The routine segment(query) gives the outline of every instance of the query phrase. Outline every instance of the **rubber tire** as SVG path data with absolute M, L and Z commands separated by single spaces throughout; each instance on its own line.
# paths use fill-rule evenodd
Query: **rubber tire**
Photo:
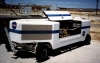
M 36 58 L 38 61 L 43 61 L 46 60 L 48 58 L 48 48 L 45 45 L 39 45 L 39 46 L 37 46 L 37 48 L 36 48 Z M 46 53 L 45 57 L 42 56 Z M 43 51 L 45 51 L 43 52 Z M 46 52 L 44 53 L 44 52 Z
M 91 41 L 91 36 L 88 34 L 85 39 L 84 41 L 85 45 L 89 45 Z

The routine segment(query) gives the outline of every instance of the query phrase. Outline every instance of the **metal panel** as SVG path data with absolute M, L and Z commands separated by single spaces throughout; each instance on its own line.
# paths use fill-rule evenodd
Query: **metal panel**
M 44 11 L 44 13 L 46 16 L 50 21 L 55 20 L 53 21 L 62 20 L 72 20 L 73 19 L 71 15 L 68 11 Z
M 26 34 L 22 34 L 21 38 L 22 37 L 21 39 L 24 40 L 50 40 L 52 38 L 52 34 L 48 33 L 34 33 L 30 34 L 32 33 L 28 33 Z M 22 30 L 29 31 L 34 31 L 34 30 L 38 32 L 42 30 L 43 31 L 48 30 L 46 31 L 52 30 L 52 25 L 22 25 Z
M 52 30 L 52 25 L 22 25 L 22 30 Z

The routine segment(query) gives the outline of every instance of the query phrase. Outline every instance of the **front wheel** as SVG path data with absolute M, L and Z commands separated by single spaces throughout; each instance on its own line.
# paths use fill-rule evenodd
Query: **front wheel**
M 84 41 L 85 45 L 89 45 L 91 41 L 91 36 L 88 34 L 85 39 Z
M 42 61 L 48 58 L 48 48 L 44 45 L 39 45 L 38 47 L 37 45 L 36 52 L 36 58 L 38 61 Z

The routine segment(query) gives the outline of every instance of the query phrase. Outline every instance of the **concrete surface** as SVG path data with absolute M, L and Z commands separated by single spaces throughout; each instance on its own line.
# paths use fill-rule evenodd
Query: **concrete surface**
M 92 40 L 90 45 L 86 45 L 78 47 L 70 51 L 68 51 L 58 54 L 54 56 L 50 56 L 50 58 L 49 59 L 42 62 L 40 63 L 100 63 L 100 42 L 95 40 Z M 21 53 L 20 51 L 20 54 L 16 54 L 18 55 L 16 57 L 15 55 L 14 56 L 12 52 L 7 52 L 5 48 L 5 45 L 3 44 L 1 45 L 0 46 L 0 63 L 39 63 L 41 62 L 37 62 L 37 61 L 34 54 L 30 53 L 26 52 L 28 53 Z M 18 56 L 20 56 L 18 57 L 17 57 Z

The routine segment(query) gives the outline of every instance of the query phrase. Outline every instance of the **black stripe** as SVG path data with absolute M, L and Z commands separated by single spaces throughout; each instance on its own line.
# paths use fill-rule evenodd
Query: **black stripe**
M 59 30 L 18 30 L 10 29 L 9 31 L 14 33 L 23 34 L 50 34 L 59 33 Z M 81 27 L 81 29 L 91 28 L 89 27 L 91 26 L 83 26 L 85 27 Z
M 81 27 L 81 29 L 91 28 L 89 27 L 91 26 L 85 26 Z
M 56 16 L 72 16 L 69 14 L 47 14 L 47 16 L 51 17 Z
M 59 30 L 52 30 L 54 31 L 48 30 L 18 30 L 10 29 L 10 32 L 12 32 L 20 34 L 50 34 L 59 33 Z

